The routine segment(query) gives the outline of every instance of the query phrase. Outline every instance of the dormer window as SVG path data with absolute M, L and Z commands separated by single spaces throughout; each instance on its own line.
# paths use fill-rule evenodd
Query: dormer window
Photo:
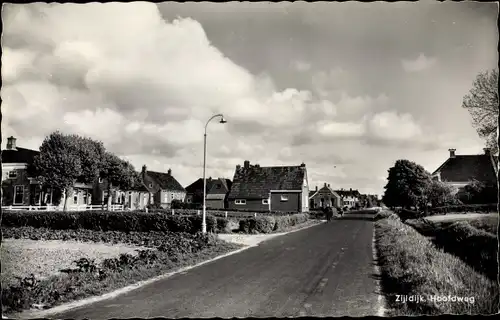
M 153 184 L 151 182 L 149 185 L 149 188 L 152 188 L 153 186 Z
M 99 176 L 98 183 L 103 183 L 103 179 L 104 178 L 100 177 Z
M 16 179 L 17 177 L 17 171 L 13 170 L 15 171 L 10 171 L 8 174 L 8 178 L 11 179 Z

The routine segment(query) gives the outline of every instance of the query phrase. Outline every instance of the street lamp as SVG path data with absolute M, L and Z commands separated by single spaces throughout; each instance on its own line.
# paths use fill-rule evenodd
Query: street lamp
M 223 124 L 227 122 L 222 114 L 217 114 L 213 116 L 207 121 L 207 122 L 205 126 L 204 137 L 204 151 L 203 172 L 203 205 L 202 226 L 202 233 L 205 234 L 207 230 L 206 229 L 206 180 L 205 176 L 206 168 L 206 155 L 207 127 L 210 121 L 214 119 L 219 117 L 220 119 L 219 123 Z

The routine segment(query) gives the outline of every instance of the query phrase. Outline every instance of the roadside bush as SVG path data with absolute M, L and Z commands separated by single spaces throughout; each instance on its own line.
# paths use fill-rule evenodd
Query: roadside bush
M 400 219 L 394 212 L 386 210 L 382 210 L 384 211 L 380 211 L 374 216 L 373 220 L 376 221 L 383 219 L 396 219 L 396 220 Z
M 269 233 L 275 231 L 280 231 L 293 226 L 303 223 L 307 222 L 309 219 L 309 215 L 307 213 L 303 213 L 299 214 L 278 216 L 263 216 L 255 218 L 240 219 L 239 230 L 240 232 L 252 234 L 253 233 Z
M 401 220 L 402 221 L 404 221 L 408 219 L 417 219 L 423 216 L 420 212 L 412 210 L 405 209 L 401 209 L 397 211 L 397 214 Z
M 100 231 L 114 231 L 127 232 L 138 231 L 142 232 L 157 231 L 187 232 L 194 233 L 201 230 L 202 216 L 176 216 L 153 213 L 146 213 L 138 211 L 115 212 L 101 211 L 65 212 L 58 211 L 54 212 L 22 211 L 4 211 L 2 219 L 2 227 L 22 227 L 29 226 L 37 228 L 47 228 L 55 230 L 80 229 L 86 229 Z M 214 232 L 219 232 L 218 226 L 223 225 L 223 222 L 218 222 L 217 218 L 211 215 L 207 215 L 206 219 L 207 223 L 207 230 Z
M 459 205 L 440 207 L 432 208 L 431 210 L 432 214 L 436 214 L 457 213 L 478 212 L 483 213 L 498 212 L 498 203 L 492 203 L 490 204 L 479 204 L 463 205 Z

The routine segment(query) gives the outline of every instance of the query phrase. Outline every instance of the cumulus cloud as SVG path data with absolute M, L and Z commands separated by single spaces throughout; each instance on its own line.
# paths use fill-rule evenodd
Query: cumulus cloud
M 428 57 L 426 56 L 422 53 L 420 53 L 420 54 L 417 58 L 412 60 L 412 59 L 408 60 L 404 59 L 401 61 L 403 69 L 407 72 L 417 72 L 422 71 L 429 68 L 434 65 L 437 61 L 437 59 L 432 57 Z

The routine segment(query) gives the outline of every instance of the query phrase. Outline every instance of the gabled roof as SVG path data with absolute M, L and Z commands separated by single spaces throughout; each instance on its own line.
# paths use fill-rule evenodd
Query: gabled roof
M 242 167 L 237 168 L 234 175 L 233 182 L 229 196 L 230 199 L 240 198 L 249 199 L 259 199 L 268 198 L 269 194 L 271 190 L 301 190 L 306 173 L 306 167 L 305 166 L 277 166 L 271 167 L 249 166 L 248 168 Z
M 160 189 L 165 190 L 181 191 L 185 191 L 185 190 L 182 186 L 171 174 L 152 171 L 147 170 L 146 173 L 149 178 L 153 180 L 159 185 Z
M 358 190 L 346 190 L 343 189 L 339 190 L 335 190 L 335 191 L 339 196 L 344 197 L 360 197 L 361 194 L 360 194 Z
M 219 178 L 220 179 L 213 180 L 212 179 L 210 188 L 207 188 L 208 191 L 207 194 L 226 194 L 230 191 L 231 185 L 231 180 L 227 179 Z M 219 188 L 216 187 L 220 186 L 219 187 Z
M 473 179 L 483 182 L 491 182 L 496 181 L 497 177 L 495 170 L 494 163 L 498 166 L 498 157 L 496 156 L 491 157 L 490 155 L 480 154 L 482 155 L 456 155 L 452 158 L 448 158 L 438 169 L 433 172 L 433 175 L 440 173 L 441 181 L 458 182 L 467 182 Z
M 340 195 L 330 187 L 328 186 L 323 186 L 323 187 L 316 191 L 310 192 L 309 194 L 309 198 L 310 198 L 314 197 L 317 193 L 324 192 L 330 193 L 331 194 L 336 197 L 340 197 Z
M 203 191 L 203 180 L 204 179 L 200 178 L 198 179 L 185 188 L 186 192 L 191 194 L 192 193 L 202 193 Z M 207 190 L 210 190 L 214 181 L 216 181 L 211 178 L 206 178 L 206 184 Z
M 18 147 L 14 150 L 2 150 L 1 154 L 2 162 L 3 163 L 21 163 L 32 164 L 34 160 L 35 156 L 39 155 L 40 153 L 39 151 Z

